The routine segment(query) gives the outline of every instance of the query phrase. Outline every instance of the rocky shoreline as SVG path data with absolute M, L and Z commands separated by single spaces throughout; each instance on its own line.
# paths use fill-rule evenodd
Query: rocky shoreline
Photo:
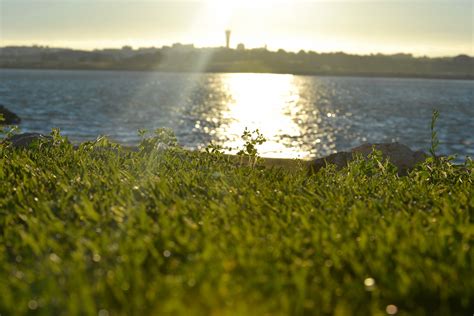
M 4 124 L 5 125 L 11 125 L 18 124 L 21 122 L 21 118 L 16 114 L 7 109 L 6 107 L 0 104 L 0 115 L 4 116 L 3 117 L 3 121 L 0 121 L 0 125 Z
M 366 158 L 372 153 L 374 149 L 381 152 L 383 158 L 389 160 L 397 169 L 399 175 L 405 175 L 418 164 L 424 162 L 428 156 L 423 151 L 413 151 L 407 146 L 403 144 L 395 142 L 396 143 L 366 143 L 354 148 L 349 151 L 335 153 L 328 156 L 310 160 L 271 158 L 264 158 L 262 163 L 265 167 L 272 168 L 280 168 L 288 170 L 294 170 L 302 166 L 306 168 L 311 172 L 316 172 L 328 165 L 335 165 L 336 169 L 341 169 L 358 156 Z M 13 135 L 1 142 L 4 144 L 11 144 L 11 146 L 18 148 L 27 148 L 33 143 L 37 141 L 53 140 L 51 136 L 37 133 L 24 133 Z M 237 161 L 241 157 L 230 155 L 226 155 L 229 159 Z M 128 147 L 129 150 L 134 151 L 138 149 L 135 147 Z
M 388 160 L 397 167 L 398 175 L 405 175 L 418 164 L 426 160 L 427 156 L 424 152 L 411 150 L 408 146 L 396 142 L 394 143 L 366 143 L 354 148 L 347 152 L 340 152 L 312 160 L 265 158 L 263 161 L 263 166 L 287 169 L 293 169 L 302 165 L 312 172 L 316 172 L 328 165 L 335 165 L 337 169 L 341 169 L 354 159 L 359 155 L 366 158 L 372 153 L 374 149 L 381 152 L 384 159 Z M 52 140 L 51 136 L 38 133 L 25 133 L 13 135 L 1 143 L 9 142 L 13 147 L 22 148 L 27 148 L 34 142 L 40 140 Z M 0 113 L 4 118 L 3 124 L 9 125 L 18 124 L 22 121 L 16 114 L 10 111 L 2 105 L 0 105 Z M 240 158 L 232 155 L 226 155 L 231 159 L 235 159 Z M 129 150 L 137 150 L 133 146 Z

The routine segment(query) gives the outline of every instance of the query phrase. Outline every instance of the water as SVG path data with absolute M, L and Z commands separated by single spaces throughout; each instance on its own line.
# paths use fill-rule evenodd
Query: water
M 245 127 L 260 130 L 269 140 L 259 149 L 263 156 L 311 158 L 349 149 L 366 142 L 385 142 L 398 141 L 416 149 L 428 150 L 430 139 L 430 122 L 433 109 L 438 109 L 441 114 L 437 127 L 440 141 L 439 153 L 474 156 L 474 81 L 377 78 L 300 76 L 270 74 L 186 74 L 143 72 L 83 71 L 20 70 L 0 70 L 0 102 L 23 118 L 21 131 L 47 133 L 56 126 L 74 142 L 94 139 L 99 135 L 106 135 L 122 144 L 133 145 L 140 141 L 136 130 L 143 128 L 151 130 L 161 127 L 172 128 L 183 146 L 192 149 L 203 149 L 211 140 L 227 147 L 241 147 L 240 136 Z

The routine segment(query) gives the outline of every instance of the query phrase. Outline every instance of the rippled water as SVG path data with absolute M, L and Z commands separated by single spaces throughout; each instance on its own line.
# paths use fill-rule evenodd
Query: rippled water
M 429 125 L 433 108 L 442 112 L 438 124 L 441 154 L 474 155 L 474 81 L 438 80 L 303 76 L 268 74 L 184 74 L 140 72 L 0 70 L 0 102 L 22 117 L 21 130 L 26 131 L 48 132 L 52 127 L 58 127 L 73 141 L 90 140 L 101 134 L 125 144 L 136 144 L 138 140 L 137 130 L 141 128 L 152 129 L 163 127 L 172 128 L 183 146 L 190 148 L 203 148 L 212 140 L 231 147 L 240 146 L 240 135 L 245 128 L 258 129 L 269 139 L 260 149 L 264 156 L 310 158 L 348 149 L 366 142 L 379 142 L 400 141 L 415 149 L 428 150 L 430 137 Z

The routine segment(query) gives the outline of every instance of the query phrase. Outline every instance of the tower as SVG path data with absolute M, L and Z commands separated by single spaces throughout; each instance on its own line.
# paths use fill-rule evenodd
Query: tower
M 231 30 L 227 30 L 225 31 L 226 39 L 226 48 L 230 48 L 230 44 Z

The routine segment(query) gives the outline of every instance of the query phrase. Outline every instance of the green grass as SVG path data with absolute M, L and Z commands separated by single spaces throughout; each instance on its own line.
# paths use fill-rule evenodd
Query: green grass
M 396 306 L 399 315 L 471 315 L 474 310 L 474 216 L 473 162 L 469 160 L 461 167 L 452 165 L 449 159 L 431 159 L 405 177 L 398 177 L 395 170 L 376 153 L 367 161 L 359 160 L 339 172 L 330 167 L 310 176 L 304 168 L 290 171 L 237 165 L 218 153 L 187 152 L 176 147 L 158 146 L 160 139 L 154 138 L 143 141 L 138 152 L 128 151 L 103 139 L 82 145 L 76 150 L 55 133 L 54 142 L 37 144 L 29 149 L 16 149 L 0 144 L 0 315 L 156 315 L 169 314 L 200 315 L 385 315 Z

